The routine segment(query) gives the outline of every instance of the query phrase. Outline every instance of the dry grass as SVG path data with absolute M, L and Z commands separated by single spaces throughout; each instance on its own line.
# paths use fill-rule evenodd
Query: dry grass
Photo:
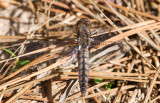
M 160 77 L 159 72 L 160 68 L 159 64 L 160 48 L 160 40 L 159 36 L 160 32 L 160 5 L 159 7 L 160 0 L 117 0 L 117 2 L 113 0 L 75 0 L 38 0 L 34 1 L 30 0 L 20 2 L 13 0 L 8 0 L 7 2 L 0 0 L 0 6 L 3 7 L 0 18 L 2 22 L 0 25 L 4 25 L 3 32 L 0 30 L 0 52 L 1 50 L 0 63 L 1 66 L 0 71 L 0 91 L 0 99 L 1 103 L 12 103 L 16 102 L 20 103 L 22 102 L 29 103 L 34 101 L 37 102 L 70 103 L 74 102 L 99 103 L 103 102 L 110 103 L 158 103 L 160 99 L 159 92 L 160 83 L 159 79 Z M 96 30 L 99 32 L 92 38 L 98 38 L 99 42 L 90 51 L 91 55 L 90 60 L 90 77 L 89 86 L 87 90 L 87 95 L 83 97 L 81 95 L 77 79 L 78 78 L 77 67 L 77 60 L 71 61 L 71 59 L 74 53 L 67 53 L 71 47 L 75 45 L 69 43 L 75 42 L 74 30 L 76 22 L 81 18 L 86 18 L 90 20 L 92 24 L 92 31 Z M 104 85 L 112 82 L 114 83 L 109 90 L 105 89 Z M 22 66 L 19 62 L 29 60 L 31 61 L 29 63 Z M 16 57 L 7 53 L 5 49 L 9 50 L 15 53 Z M 103 79 L 103 82 L 96 84 L 94 79 Z M 8 15 L 4 16 L 6 12 Z

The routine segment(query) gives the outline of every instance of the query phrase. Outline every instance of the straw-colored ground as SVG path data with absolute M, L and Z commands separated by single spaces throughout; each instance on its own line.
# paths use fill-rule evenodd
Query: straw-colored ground
M 0 99 L 1 103 L 41 103 L 45 102 L 54 103 L 86 103 L 155 103 L 159 103 L 160 93 L 160 78 L 159 74 L 160 68 L 159 62 L 160 50 L 160 36 L 159 38 L 160 30 L 160 0 L 22 0 L 21 2 L 14 0 L 0 0 L 0 70 Z M 79 86 L 78 80 L 77 60 L 75 54 L 76 41 L 75 26 L 76 22 L 81 18 L 86 18 L 91 22 L 92 26 L 91 31 L 97 31 L 98 33 L 92 36 L 93 40 L 97 40 L 94 45 L 91 45 L 90 54 L 90 79 L 87 91 L 86 96 L 82 97 Z

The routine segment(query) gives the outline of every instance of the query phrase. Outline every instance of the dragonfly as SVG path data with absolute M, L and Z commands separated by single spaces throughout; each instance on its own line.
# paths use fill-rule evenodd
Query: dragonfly
M 88 19 L 83 18 L 79 20 L 76 25 L 77 40 L 78 42 L 78 62 L 79 78 L 79 83 L 81 90 L 82 96 L 84 96 L 86 92 L 86 89 L 88 85 L 88 81 L 89 69 L 89 48 L 91 41 L 91 37 L 90 39 L 91 33 L 90 28 L 91 30 L 91 24 Z
M 71 60 L 72 61 L 77 57 L 78 64 L 79 82 L 80 89 L 82 96 L 84 96 L 86 95 L 86 91 L 88 87 L 89 75 L 89 67 L 90 69 L 89 59 L 90 51 L 91 47 L 94 47 L 102 42 L 107 39 L 111 37 L 112 36 L 105 36 L 105 37 L 101 35 L 99 36 L 96 35 L 97 33 L 106 32 L 104 31 L 109 32 L 109 29 L 102 29 L 102 28 L 91 31 L 92 27 L 91 23 L 88 19 L 84 18 L 81 18 L 81 19 L 77 21 L 74 32 L 77 40 L 76 39 L 76 43 L 74 43 L 74 40 L 67 40 L 67 42 L 63 41 L 63 43 L 58 43 L 58 45 L 64 44 L 71 45 L 70 48 L 70 50 L 67 49 L 67 52 L 65 53 L 65 51 L 62 52 L 62 56 L 64 53 L 67 54 L 70 54 L 68 52 L 72 51 L 71 55 L 72 54 L 74 55 Z M 73 44 L 77 46 L 74 48 Z
M 88 80 L 89 72 L 89 67 L 90 69 L 89 60 L 90 48 L 91 44 L 92 46 L 99 43 L 100 42 L 102 42 L 102 40 L 98 41 L 97 40 L 93 40 L 92 35 L 94 35 L 99 32 L 103 32 L 99 30 L 100 31 L 91 31 L 91 23 L 88 19 L 84 18 L 81 18 L 81 19 L 77 21 L 75 31 L 74 31 L 77 35 L 76 34 L 77 39 L 77 43 L 76 52 L 75 52 L 77 57 L 78 63 L 79 80 L 79 84 L 82 96 L 85 96 L 86 94 L 86 92 L 88 85 L 89 78 Z

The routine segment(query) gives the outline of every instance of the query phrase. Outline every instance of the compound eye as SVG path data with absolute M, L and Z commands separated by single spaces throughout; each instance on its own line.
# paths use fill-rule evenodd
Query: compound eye
M 90 22 L 86 22 L 86 25 L 89 26 L 90 26 Z

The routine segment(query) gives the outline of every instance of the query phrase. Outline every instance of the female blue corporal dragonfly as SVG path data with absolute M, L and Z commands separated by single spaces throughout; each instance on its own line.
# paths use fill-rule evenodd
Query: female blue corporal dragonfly
M 69 51 L 71 50 L 73 55 L 72 60 L 76 57 L 77 57 L 78 64 L 79 78 L 79 85 L 81 90 L 82 96 L 85 96 L 88 85 L 89 67 L 90 69 L 89 59 L 90 51 L 91 47 L 92 47 L 96 48 L 94 46 L 104 43 L 103 45 L 107 45 L 112 43 L 113 42 L 108 43 L 108 42 L 105 43 L 104 41 L 112 36 L 100 35 L 101 36 L 97 36 L 91 37 L 94 35 L 98 33 L 100 33 L 106 31 L 108 32 L 110 30 L 106 29 L 100 29 L 93 31 L 91 31 L 91 24 L 89 20 L 84 18 L 82 18 L 78 21 L 77 22 L 75 26 L 77 26 L 76 27 L 74 31 L 77 39 L 75 44 L 74 41 L 66 42 L 64 44 L 70 45 L 70 50 L 66 50 Z M 93 58 L 92 61 L 96 60 L 97 56 L 96 58 Z M 76 47 L 72 46 L 76 44 Z M 102 54 L 101 56 L 105 55 L 106 54 Z M 62 53 L 64 53 L 63 51 Z

